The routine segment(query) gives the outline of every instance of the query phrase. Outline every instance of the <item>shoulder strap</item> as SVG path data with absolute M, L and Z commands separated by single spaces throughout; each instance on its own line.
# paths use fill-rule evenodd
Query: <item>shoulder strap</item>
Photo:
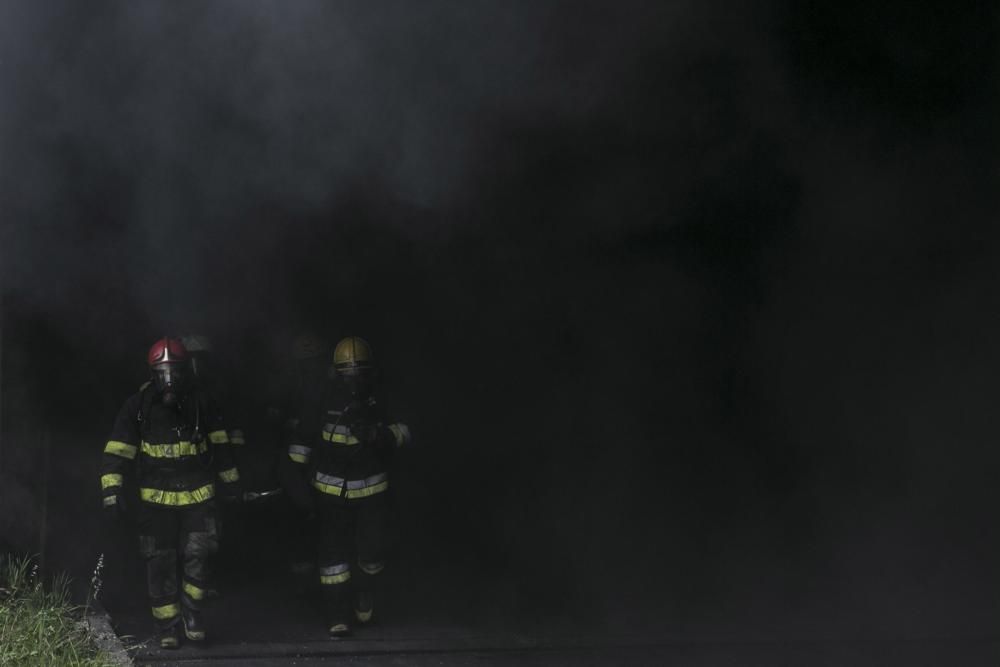
M 136 415 L 136 419 L 137 429 L 142 440 L 145 436 L 143 431 L 147 418 L 152 406 L 153 396 L 149 389 L 148 385 L 141 389 L 138 402 L 139 406 Z

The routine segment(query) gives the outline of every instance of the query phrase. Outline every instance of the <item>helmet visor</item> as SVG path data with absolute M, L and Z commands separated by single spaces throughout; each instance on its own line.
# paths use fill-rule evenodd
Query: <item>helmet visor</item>
M 157 390 L 161 392 L 172 391 L 177 391 L 183 383 L 186 377 L 185 371 L 183 365 L 178 363 L 160 363 L 152 367 L 153 382 Z

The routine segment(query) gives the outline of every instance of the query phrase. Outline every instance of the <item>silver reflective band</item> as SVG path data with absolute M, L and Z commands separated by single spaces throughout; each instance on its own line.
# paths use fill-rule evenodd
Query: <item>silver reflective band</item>
M 351 432 L 348 426 L 342 425 L 335 425 L 327 422 L 324 426 L 324 431 L 329 433 L 330 432 L 347 435 Z
M 311 452 L 311 448 L 300 445 L 289 445 L 289 454 L 297 454 L 308 457 Z
M 320 568 L 319 571 L 322 576 L 330 576 L 342 573 L 349 569 L 349 564 L 346 562 L 342 562 L 337 564 Z
M 386 481 L 387 477 L 387 473 L 380 473 L 362 480 L 351 480 L 347 482 L 347 489 L 357 489 L 375 485 Z
M 342 486 L 344 482 L 344 478 L 332 476 L 317 472 L 316 475 L 316 480 L 324 484 L 332 486 Z

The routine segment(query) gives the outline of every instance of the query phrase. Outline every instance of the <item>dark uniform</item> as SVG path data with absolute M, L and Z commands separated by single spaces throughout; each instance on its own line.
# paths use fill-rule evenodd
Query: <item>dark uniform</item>
M 289 460 L 298 468 L 311 490 L 310 504 L 317 512 L 319 539 L 317 558 L 319 579 L 332 635 L 349 633 L 350 601 L 349 590 L 352 583 L 355 594 L 355 617 L 362 623 L 369 621 L 372 613 L 371 598 L 377 576 L 385 567 L 388 511 L 387 492 L 389 485 L 388 464 L 394 450 L 409 441 L 409 429 L 405 424 L 389 423 L 381 402 L 371 392 L 353 393 L 342 384 L 334 384 L 320 402 L 304 414 L 288 447 Z
M 104 451 L 101 481 L 106 509 L 124 503 L 132 504 L 123 493 L 125 478 L 134 476 L 139 501 L 136 519 L 141 554 L 145 561 L 148 591 L 153 616 L 161 630 L 177 626 L 183 610 L 198 612 L 209 582 L 208 559 L 218 548 L 215 499 L 217 491 L 216 478 L 220 483 L 220 496 L 238 494 L 239 478 L 230 441 L 219 414 L 205 398 L 193 393 L 183 398 L 175 405 L 165 405 L 155 389 L 148 387 L 127 400 L 119 413 Z

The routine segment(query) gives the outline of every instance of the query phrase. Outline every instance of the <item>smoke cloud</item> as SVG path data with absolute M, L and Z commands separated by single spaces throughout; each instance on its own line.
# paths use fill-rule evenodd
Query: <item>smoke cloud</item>
M 54 348 L 72 361 L 35 366 L 60 387 L 23 400 L 57 406 L 83 391 L 98 403 L 68 409 L 96 448 L 119 400 L 141 379 L 143 348 L 160 333 L 204 329 L 226 342 L 233 365 L 250 378 L 249 352 L 278 349 L 288 333 L 310 326 L 332 337 L 365 331 L 379 350 L 394 397 L 423 440 L 401 485 L 422 539 L 484 571 L 482 585 L 522 592 L 510 603 L 635 623 L 622 600 L 640 600 L 641 618 L 684 622 L 799 623 L 805 609 L 852 629 L 910 631 L 946 621 L 932 611 L 996 585 L 985 556 L 998 540 L 979 532 L 997 498 L 984 471 L 993 467 L 990 379 L 996 376 L 995 258 L 996 12 L 979 8 L 942 14 L 900 3 L 829 8 L 778 2 L 737 9 L 724 3 L 349 3 L 236 1 L 203 3 L 4 3 L 0 8 L 0 273 L 5 295 L 24 316 L 47 324 L 46 347 L 28 344 L 17 352 L 35 360 Z M 59 423 L 66 451 L 81 452 L 80 435 Z

